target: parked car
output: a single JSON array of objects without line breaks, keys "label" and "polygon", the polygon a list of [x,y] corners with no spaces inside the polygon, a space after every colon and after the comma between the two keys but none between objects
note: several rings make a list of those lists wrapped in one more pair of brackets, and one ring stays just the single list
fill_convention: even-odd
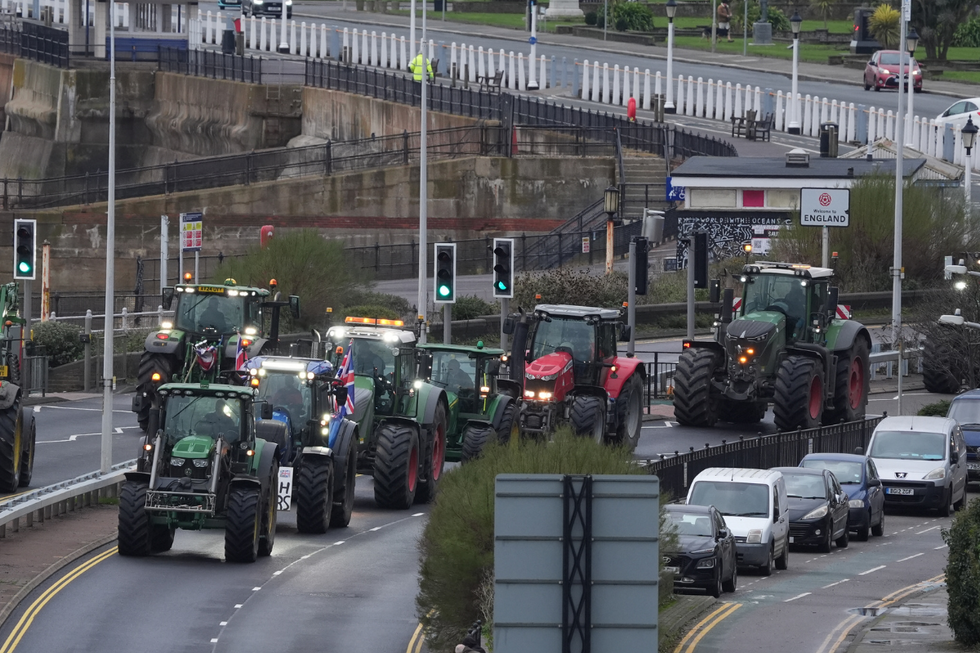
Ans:
[{"label": "parked car", "polygon": [[867,541],[870,534],[881,537],[884,533],[884,494],[874,461],[862,455],[830,453],[814,453],[803,457],[800,467],[815,469],[826,469],[832,472],[848,496],[849,513],[848,518],[848,530],[855,532],[858,541]]},{"label": "parked car", "polygon": [[980,483],[980,389],[975,389],[954,397],[948,410],[947,417],[956,420],[962,431],[966,447],[967,477],[967,483]]},{"label": "parked car", "polygon": [[874,461],[884,487],[886,506],[903,506],[913,508],[937,508],[942,516],[947,516],[966,503],[967,472],[966,467],[966,447],[961,429],[955,420],[945,417],[921,416],[897,416],[884,418],[875,429],[868,446],[868,455]]},{"label": "parked car", "polygon": [[[281,18],[282,14],[282,0],[241,0],[243,8],[243,13],[247,16],[270,16],[274,18]],[[287,18],[292,19],[293,0],[285,0],[287,9]]]},{"label": "parked car", "polygon": [[664,551],[665,567],[674,574],[674,590],[691,589],[709,593],[717,599],[723,591],[734,592],[737,584],[737,559],[735,539],[720,512],[712,506],[686,505],[667,505],[665,509],[668,522],[675,528],[678,540],[678,549],[674,551]]},{"label": "parked car", "polygon": [[790,523],[790,545],[817,546],[821,552],[830,552],[833,542],[840,548],[847,548],[849,541],[848,518],[848,498],[832,472],[826,469],[813,469],[797,467],[781,467],[772,469],[783,474],[787,489]]},{"label": "parked car", "polygon": [[785,482],[781,473],[769,470],[729,468],[708,468],[699,473],[692,482],[687,497],[687,505],[714,506],[724,517],[727,525],[735,537],[737,560],[740,566],[758,566],[763,575],[771,575],[773,566],[782,571],[788,567],[789,548],[788,544],[789,522]]},{"label": "parked car", "polygon": [[242,0],[218,0],[218,6],[219,10],[224,10],[227,8],[240,8],[242,4]]},{"label": "parked car", "polygon": [[[897,89],[899,76],[901,67],[901,76],[906,80],[904,86],[908,90],[908,79],[910,65],[907,58],[904,66],[899,66],[901,53],[897,50],[879,50],[873,54],[866,66],[864,74],[864,87],[866,91],[872,88],[877,92],[884,88]],[[922,91],[922,74],[920,66],[913,57],[911,64],[913,87],[917,93]]]},{"label": "parked car", "polygon": [[950,124],[956,128],[960,129],[967,124],[968,120],[972,117],[974,124],[980,127],[980,97],[961,100],[956,101],[936,118],[936,122],[942,125]]}]

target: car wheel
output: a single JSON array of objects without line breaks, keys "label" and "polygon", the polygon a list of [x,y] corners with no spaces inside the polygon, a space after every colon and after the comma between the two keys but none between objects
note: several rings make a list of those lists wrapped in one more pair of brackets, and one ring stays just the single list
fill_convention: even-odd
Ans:
[{"label": "car wheel", "polygon": [[944,517],[948,517],[952,515],[954,511],[952,493],[952,489],[949,489],[945,494],[943,504],[940,508],[939,511],[940,516]]},{"label": "car wheel", "polygon": [[864,82],[864,89],[865,91],[869,91],[871,89],[871,85],[868,83],[867,78],[865,75]]},{"label": "car wheel", "polygon": [[736,591],[737,585],[737,580],[738,574],[737,569],[737,565],[733,560],[731,575],[729,580],[724,582],[723,587],[724,591],[731,593]]},{"label": "car wheel", "polygon": [[847,548],[849,544],[849,532],[845,525],[843,532],[840,538],[837,539],[836,542],[838,548]]},{"label": "car wheel", "polygon": [[764,565],[760,566],[760,572],[762,576],[769,576],[772,574],[774,559],[774,545],[770,545],[767,562]]},{"label": "car wheel", "polygon": [[874,87],[874,91],[876,92],[880,92],[881,88],[881,87],[876,84]]},{"label": "car wheel", "polygon": [[779,557],[775,559],[775,566],[777,570],[784,570],[788,569],[788,560],[790,552],[789,549],[788,538],[784,545],[782,553]]},{"label": "car wheel", "polygon": [[859,541],[868,541],[870,533],[871,525],[872,513],[869,509],[868,521],[868,525],[858,528],[856,532],[856,539]]},{"label": "car wheel", "polygon": [[826,527],[826,531],[825,536],[823,540],[818,546],[818,550],[822,553],[830,553],[832,546],[833,541],[832,524],[831,527]]},{"label": "car wheel", "polygon": [[874,536],[880,537],[884,535],[884,520],[885,516],[884,509],[882,509],[879,521],[877,525],[871,527],[871,531]]},{"label": "car wheel", "polygon": [[715,581],[714,585],[711,591],[711,595],[715,598],[720,598],[723,591],[722,572],[720,565],[721,560],[716,560],[717,570]]}]

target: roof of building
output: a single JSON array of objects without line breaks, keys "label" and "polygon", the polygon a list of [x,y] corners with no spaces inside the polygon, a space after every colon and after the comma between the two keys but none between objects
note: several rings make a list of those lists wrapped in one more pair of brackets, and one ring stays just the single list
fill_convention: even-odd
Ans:
[{"label": "roof of building", "polygon": [[[727,157],[693,156],[672,171],[672,177],[761,178],[794,178],[807,179],[811,178],[840,179],[858,177],[880,172],[894,172],[894,160],[825,158],[811,157],[807,166],[788,166],[784,157],[768,157],[752,158],[749,166],[744,160]],[[905,159],[903,175],[907,177],[915,175],[925,164],[926,160],[922,158]]]}]

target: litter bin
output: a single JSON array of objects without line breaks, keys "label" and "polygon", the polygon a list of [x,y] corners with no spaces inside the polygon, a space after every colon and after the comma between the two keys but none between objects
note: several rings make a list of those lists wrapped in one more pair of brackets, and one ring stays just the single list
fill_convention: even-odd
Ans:
[{"label": "litter bin", "polygon": [[443,8],[444,0],[433,0],[433,11],[438,12],[442,12]]},{"label": "litter bin", "polygon": [[664,123],[665,105],[665,95],[661,94],[654,94],[653,97],[652,107],[654,114],[654,122]]},{"label": "litter bin", "polygon": [[820,124],[819,138],[820,158],[836,158],[838,155],[838,126],[836,123],[829,122]]}]

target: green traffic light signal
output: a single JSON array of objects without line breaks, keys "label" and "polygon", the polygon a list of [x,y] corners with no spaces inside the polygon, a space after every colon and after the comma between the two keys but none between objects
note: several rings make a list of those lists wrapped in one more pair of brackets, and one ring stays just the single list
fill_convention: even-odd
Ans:
[{"label": "green traffic light signal", "polygon": [[19,271],[23,274],[29,274],[31,270],[31,266],[25,261],[21,261],[19,264]]},{"label": "green traffic light signal", "polygon": [[449,297],[451,290],[446,284],[440,285],[438,290],[441,297]]},{"label": "green traffic light signal", "polygon": [[497,288],[502,291],[506,291],[507,289],[507,284],[502,281],[498,281],[497,284]]}]

